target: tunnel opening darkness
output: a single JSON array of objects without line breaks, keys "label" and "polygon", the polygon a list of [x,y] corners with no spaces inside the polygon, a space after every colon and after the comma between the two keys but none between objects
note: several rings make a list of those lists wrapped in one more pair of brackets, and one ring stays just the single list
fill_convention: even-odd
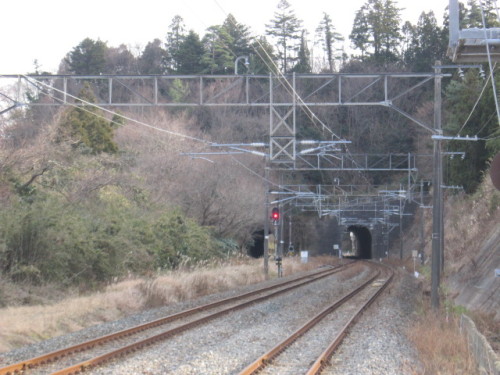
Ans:
[{"label": "tunnel opening darkness", "polygon": [[258,258],[263,257],[264,253],[264,230],[253,232],[252,237],[254,241],[254,242],[253,246],[249,247],[248,251],[248,255],[254,258]]},{"label": "tunnel opening darkness", "polygon": [[356,225],[352,225],[347,228],[348,232],[352,233],[354,237],[355,241],[355,252],[356,256],[362,259],[372,259],[372,237],[370,231],[367,227],[363,226]]}]

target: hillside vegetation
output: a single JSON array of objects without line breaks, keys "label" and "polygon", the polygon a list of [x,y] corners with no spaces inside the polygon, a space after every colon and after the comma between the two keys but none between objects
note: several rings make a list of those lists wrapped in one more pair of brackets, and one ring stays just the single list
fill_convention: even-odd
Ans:
[{"label": "hillside vegetation", "polygon": [[[39,284],[53,283],[64,287],[95,288],[132,274],[147,275],[201,262],[244,254],[253,243],[252,234],[263,228],[264,158],[253,155],[224,155],[207,158],[191,157],[185,154],[210,150],[210,143],[269,142],[269,110],[260,108],[175,108],[125,107],[109,112],[91,105],[106,96],[106,86],[90,80],[75,83],[79,98],[75,106],[59,107],[28,106],[13,110],[0,118],[0,278],[16,283]],[[230,14],[222,24],[209,27],[204,37],[188,30],[181,17],[176,15],[166,30],[166,40],[156,39],[135,54],[124,45],[113,47],[100,40],[85,39],[63,57],[58,73],[83,75],[122,74],[162,75],[233,74],[235,57],[249,55],[249,63],[244,74],[415,72],[430,71],[436,60],[446,62],[447,23],[438,23],[432,11],[423,12],[417,24],[402,23],[396,1],[369,0],[358,10],[349,39],[356,50],[350,57],[341,52],[342,36],[337,33],[330,17],[324,13],[316,32],[319,44],[309,44],[300,19],[286,0],[281,0],[264,36],[255,35]],[[443,114],[445,134],[471,134],[481,138],[476,142],[448,142],[444,147],[447,153],[465,152],[464,158],[445,159],[445,185],[461,185],[467,194],[475,193],[488,161],[500,148],[490,77],[484,80],[478,68],[470,68],[462,78],[456,71],[443,80]],[[374,106],[301,109],[297,111],[297,140],[331,140],[334,135],[352,142],[342,152],[359,153],[416,153],[428,155],[432,147],[431,135],[407,118],[383,106]],[[398,107],[427,123],[433,120],[433,87],[428,85],[412,90],[416,82],[410,79],[402,83],[388,82],[390,92],[407,92],[396,99]],[[324,171],[279,173],[271,171],[270,179],[277,188],[281,183],[314,185],[339,183],[339,176]],[[340,177],[342,184],[399,184],[408,180],[408,175],[348,172]],[[159,98],[178,103],[190,94],[180,79],[172,79],[171,87],[158,89]],[[378,86],[365,82],[346,87],[344,91],[371,101],[381,96]],[[462,27],[475,27],[481,25],[477,1],[470,1],[462,8]],[[60,99],[51,90],[29,88],[23,93],[28,103],[40,104]],[[141,97],[146,89],[139,83],[128,88],[122,81],[113,93],[132,102],[131,92]],[[430,159],[424,155],[418,162],[419,173],[411,183],[430,179],[432,170]],[[488,26],[499,25],[490,3],[485,9]],[[315,220],[316,216],[295,210],[297,223]],[[209,92],[216,92],[218,82],[214,80],[204,88]],[[329,89],[316,94],[331,98]],[[35,75],[44,73],[35,67]]]}]

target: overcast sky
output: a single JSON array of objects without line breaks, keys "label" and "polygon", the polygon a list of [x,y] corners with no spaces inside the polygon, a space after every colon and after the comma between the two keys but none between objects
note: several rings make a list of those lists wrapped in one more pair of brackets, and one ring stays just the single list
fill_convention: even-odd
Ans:
[{"label": "overcast sky", "polygon": [[[108,46],[115,47],[123,43],[134,51],[139,51],[149,42],[157,38],[164,40],[173,16],[179,15],[183,18],[188,29],[193,29],[202,36],[208,26],[221,24],[229,13],[233,14],[240,23],[249,26],[253,35],[264,35],[265,25],[272,19],[277,8],[278,0],[143,0],[139,1],[97,0],[76,1],[70,0],[16,0],[14,1],[2,1],[0,20],[0,37],[1,43],[0,74],[20,74],[34,71],[34,60],[37,59],[43,70],[55,73],[62,58],[86,37],[107,42]],[[368,0],[288,0],[298,18],[304,21],[305,28],[312,33],[319,23],[323,12],[328,13],[337,29],[347,40],[352,27],[355,12]],[[404,8],[401,19],[416,23],[421,12],[433,10],[441,26],[444,9],[450,0],[395,0],[400,8]]]}]

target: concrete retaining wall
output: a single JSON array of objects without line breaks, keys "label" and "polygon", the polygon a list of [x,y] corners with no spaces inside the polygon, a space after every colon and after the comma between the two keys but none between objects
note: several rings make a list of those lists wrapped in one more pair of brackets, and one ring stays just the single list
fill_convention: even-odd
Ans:
[{"label": "concrete retaining wall", "polygon": [[482,375],[500,375],[500,359],[496,353],[495,353],[486,339],[477,329],[473,321],[466,315],[461,315],[460,325],[461,329],[465,334],[474,357],[479,367],[480,373]]}]

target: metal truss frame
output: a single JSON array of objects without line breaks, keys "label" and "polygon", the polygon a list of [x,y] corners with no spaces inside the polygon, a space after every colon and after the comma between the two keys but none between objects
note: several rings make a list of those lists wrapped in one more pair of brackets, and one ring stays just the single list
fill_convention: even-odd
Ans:
[{"label": "metal truss frame", "polygon": [[[398,73],[356,74],[337,73],[333,74],[253,75],[84,75],[0,75],[0,88],[9,82],[14,86],[14,95],[0,94],[7,106],[0,114],[24,106],[85,105],[77,97],[85,85],[91,88],[97,99],[96,105],[104,107],[229,107],[268,107],[270,116],[269,145],[269,160],[275,169],[322,170],[354,170],[357,166],[345,167],[350,163],[368,166],[368,161],[356,161],[346,155],[335,155],[327,150],[308,155],[301,154],[297,142],[297,111],[312,107],[361,106],[383,106],[389,108],[436,135],[433,126],[397,107],[397,100],[430,81],[440,73]],[[27,93],[34,97],[39,100],[29,101]],[[399,170],[389,166],[385,170]]]}]

